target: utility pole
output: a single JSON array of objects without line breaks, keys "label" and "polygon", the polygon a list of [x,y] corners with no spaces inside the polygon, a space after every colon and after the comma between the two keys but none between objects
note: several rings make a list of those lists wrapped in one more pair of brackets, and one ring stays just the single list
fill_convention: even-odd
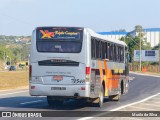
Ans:
[{"label": "utility pole", "polygon": [[142,37],[143,29],[141,25],[137,25],[136,27],[135,25],[135,32],[139,34],[140,43],[138,44],[140,44],[139,57],[139,63],[140,61],[139,66],[139,71],[141,71],[142,65],[141,67],[142,55],[141,48],[142,44],[141,41],[142,43],[142,39],[143,35]]},{"label": "utility pole", "polygon": [[140,31],[140,69],[139,67],[141,73],[141,67],[142,69],[141,64],[141,55],[142,57],[141,50],[141,39],[142,41],[141,36],[142,33]]}]

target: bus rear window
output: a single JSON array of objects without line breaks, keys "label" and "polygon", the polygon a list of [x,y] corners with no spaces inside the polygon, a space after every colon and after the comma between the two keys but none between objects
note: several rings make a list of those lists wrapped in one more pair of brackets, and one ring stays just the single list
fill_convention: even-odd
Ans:
[{"label": "bus rear window", "polygon": [[43,28],[37,28],[36,35],[36,41],[37,51],[40,52],[46,52],[63,53],[80,53],[82,47],[83,33],[83,29],[81,28],[58,28],[47,27]]}]

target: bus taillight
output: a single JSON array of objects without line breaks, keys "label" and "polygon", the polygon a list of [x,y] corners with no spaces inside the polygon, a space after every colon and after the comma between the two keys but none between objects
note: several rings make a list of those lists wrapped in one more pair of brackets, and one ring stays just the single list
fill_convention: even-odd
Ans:
[{"label": "bus taillight", "polygon": [[29,78],[31,81],[32,69],[32,65],[29,65]]},{"label": "bus taillight", "polygon": [[90,67],[86,67],[86,75],[89,75],[90,73]]},{"label": "bus taillight", "polygon": [[90,67],[86,67],[86,82],[89,82],[90,71]]}]

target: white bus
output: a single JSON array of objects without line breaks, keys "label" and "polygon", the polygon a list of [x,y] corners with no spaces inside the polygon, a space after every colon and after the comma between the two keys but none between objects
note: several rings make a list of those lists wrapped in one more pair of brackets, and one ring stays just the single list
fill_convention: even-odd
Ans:
[{"label": "white bus", "polygon": [[104,36],[96,33],[89,28],[75,27],[37,27],[33,32],[32,36],[30,58],[30,70],[29,75],[30,91],[30,95],[35,96],[47,96],[47,100],[49,105],[57,104],[57,102],[63,102],[64,99],[69,98],[86,98],[89,102],[97,103],[100,108],[103,104],[104,97],[108,97],[112,100],[119,100],[121,95],[127,93],[128,89],[128,73],[128,56],[127,47],[125,43],[121,41],[108,39]]}]

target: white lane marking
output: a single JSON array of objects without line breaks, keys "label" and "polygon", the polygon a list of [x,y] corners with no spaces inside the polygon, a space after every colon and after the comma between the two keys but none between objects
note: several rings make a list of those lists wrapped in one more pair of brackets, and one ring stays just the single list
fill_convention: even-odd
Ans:
[{"label": "white lane marking", "polygon": [[143,120],[138,118],[133,118],[129,117],[129,119],[127,116],[126,120]]},{"label": "white lane marking", "polygon": [[42,102],[44,100],[35,100],[37,101],[33,101],[21,103],[19,104],[25,105],[23,104],[28,104],[33,103]]},{"label": "white lane marking", "polygon": [[160,105],[158,104],[154,105],[154,104],[142,103],[142,105],[146,105],[151,106],[160,107]]},{"label": "white lane marking", "polygon": [[109,111],[117,111],[126,107],[131,106],[136,104],[141,103],[150,99],[159,95],[160,95],[160,93],[158,93],[156,94],[151,96],[136,102],[133,102],[133,103],[122,106],[111,110]]},{"label": "white lane marking", "polygon": [[[133,102],[133,103],[122,106],[114,109],[109,110],[111,111],[117,111],[124,108],[137,104],[148,100],[159,95],[160,95],[160,93],[158,93],[156,94],[141,100],[137,102]],[[98,116],[96,115],[92,117],[86,117],[78,119],[76,120],[85,120],[92,119],[101,115],[104,115],[106,113],[101,113],[103,114],[98,114]]]},{"label": "white lane marking", "polygon": [[119,117],[121,118],[117,117],[113,117],[118,119],[112,119],[115,120],[142,120],[142,119],[131,117],[133,118],[129,117]]},{"label": "white lane marking", "polygon": [[134,72],[130,72],[130,73],[138,75],[146,76],[155,77],[160,77],[160,76],[156,75],[152,75],[140,73]]},{"label": "white lane marking", "polygon": [[97,116],[93,117],[86,117],[78,119],[76,120],[86,120],[95,118]]},{"label": "white lane marking", "polygon": [[130,82],[131,81],[135,79],[135,77],[129,77]]},{"label": "white lane marking", "polygon": [[160,98],[152,98],[152,100],[158,100],[159,102]]},{"label": "white lane marking", "polygon": [[157,102],[153,101],[149,101],[149,103],[156,104],[160,104],[160,102],[155,101]]},{"label": "white lane marking", "polygon": [[[143,119],[135,118],[128,117],[124,117],[118,118],[120,117],[114,117],[114,119],[113,120],[122,120],[120,119],[125,120],[141,120]],[[98,119],[102,120],[100,119],[105,120],[112,120],[112,118],[113,117],[106,117],[108,118],[104,117],[96,117],[96,120],[100,120]],[[82,119],[81,118],[77,120],[84,120],[93,119],[93,117],[86,117]]]},{"label": "white lane marking", "polygon": [[26,90],[22,91],[14,92],[10,93],[0,94],[0,96],[4,96],[14,94],[26,92],[30,91],[29,90]]},{"label": "white lane marking", "polygon": [[156,109],[147,108],[134,106],[129,106],[129,107],[138,109],[147,110],[149,111],[150,110],[156,111]]}]

